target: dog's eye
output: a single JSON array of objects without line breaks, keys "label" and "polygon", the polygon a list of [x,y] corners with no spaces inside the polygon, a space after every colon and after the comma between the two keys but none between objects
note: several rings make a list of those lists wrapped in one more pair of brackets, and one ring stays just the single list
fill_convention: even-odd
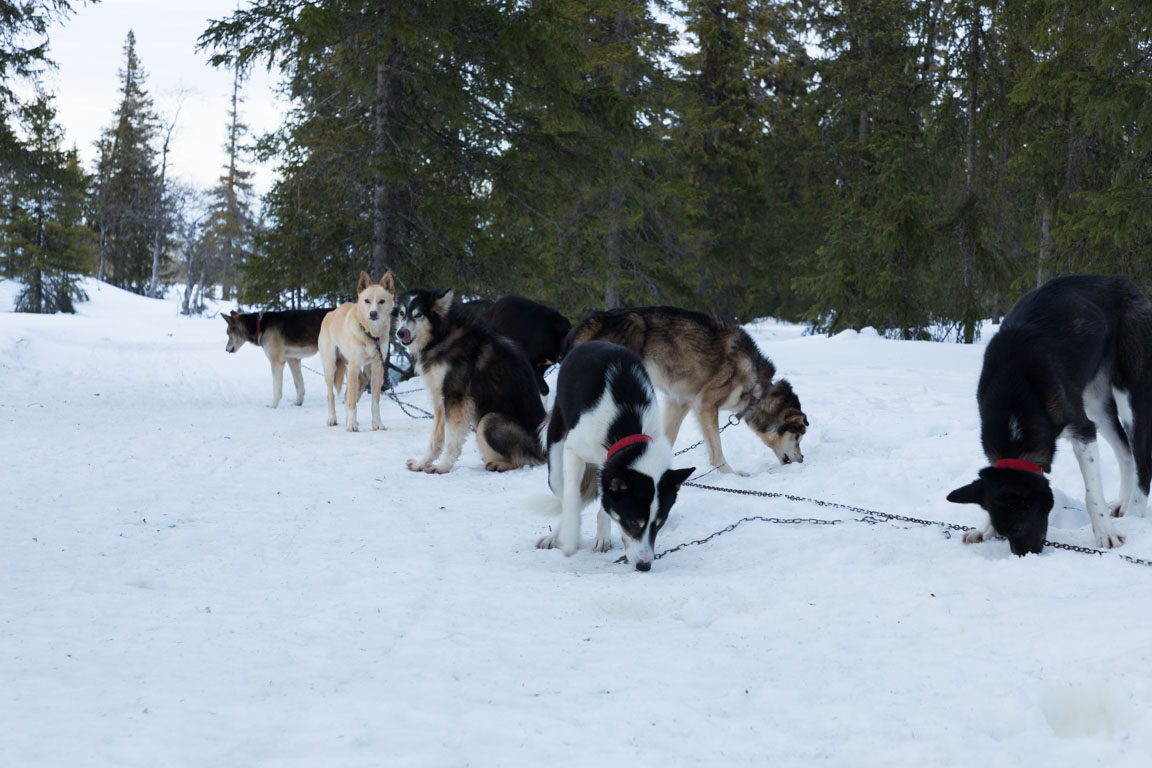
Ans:
[{"label": "dog's eye", "polygon": [[417,311],[418,312],[413,312],[411,316],[414,319],[418,319],[423,316],[422,315],[421,313]]}]

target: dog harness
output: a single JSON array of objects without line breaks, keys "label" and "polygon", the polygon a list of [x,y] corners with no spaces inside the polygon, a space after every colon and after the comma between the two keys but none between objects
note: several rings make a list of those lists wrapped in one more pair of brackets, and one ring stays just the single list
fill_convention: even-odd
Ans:
[{"label": "dog harness", "polygon": [[645,434],[634,434],[623,438],[612,444],[608,449],[605,461],[611,458],[613,454],[629,446],[640,443],[651,443],[655,440],[650,436]]},{"label": "dog harness", "polygon": [[1039,465],[1029,461],[1020,459],[1000,459],[993,465],[997,468],[1006,468],[1032,472],[1043,475],[1045,470]]}]

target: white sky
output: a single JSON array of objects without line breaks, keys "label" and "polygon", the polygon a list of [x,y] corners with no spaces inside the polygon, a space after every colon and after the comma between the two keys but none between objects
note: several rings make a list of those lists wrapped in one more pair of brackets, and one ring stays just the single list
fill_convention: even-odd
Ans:
[{"label": "white sky", "polygon": [[[204,190],[215,183],[227,159],[224,151],[232,76],[230,71],[209,66],[206,54],[195,52],[195,41],[213,19],[225,18],[238,6],[236,0],[104,0],[97,5],[78,6],[76,13],[63,25],[50,30],[50,56],[59,66],[44,76],[46,87],[55,93],[58,118],[66,133],[68,145],[76,144],[89,171],[95,155],[93,145],[101,130],[109,125],[118,102],[118,71],[124,67],[123,47],[130,28],[136,33],[137,53],[147,77],[145,85],[161,118],[170,121],[180,100],[181,90],[185,93],[169,154],[169,173]],[[287,105],[272,92],[278,78],[257,67],[242,89],[241,117],[255,136],[278,126]],[[254,187],[262,195],[272,183],[272,169],[256,167],[249,159],[245,165],[256,173]]]}]

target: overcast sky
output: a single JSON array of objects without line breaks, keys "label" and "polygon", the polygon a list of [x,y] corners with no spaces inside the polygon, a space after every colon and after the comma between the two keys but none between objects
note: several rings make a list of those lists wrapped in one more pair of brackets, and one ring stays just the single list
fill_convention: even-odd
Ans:
[{"label": "overcast sky", "polygon": [[[227,17],[237,6],[236,0],[104,0],[97,5],[82,5],[67,22],[50,30],[50,56],[58,65],[57,71],[46,73],[45,84],[55,93],[59,120],[66,132],[69,146],[75,143],[90,171],[95,154],[93,145],[102,129],[110,125],[118,102],[118,71],[124,67],[124,45],[129,29],[135,31],[138,57],[147,75],[145,85],[161,117],[167,121],[174,114],[182,91],[184,95],[169,155],[169,173],[201,188],[213,186],[227,160],[224,151],[232,76],[230,71],[209,66],[206,55],[195,51],[195,42],[211,20]],[[278,126],[286,105],[272,93],[277,77],[257,68],[242,89],[241,119],[257,134]],[[259,194],[265,192],[272,181],[272,169],[255,167],[249,162],[248,167],[257,173],[254,183]]]}]

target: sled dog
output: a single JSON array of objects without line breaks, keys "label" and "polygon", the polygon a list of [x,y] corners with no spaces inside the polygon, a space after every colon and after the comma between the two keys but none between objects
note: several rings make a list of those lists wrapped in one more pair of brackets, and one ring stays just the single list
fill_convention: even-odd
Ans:
[{"label": "sled dog", "polygon": [[595,312],[574,328],[569,337],[569,349],[595,339],[617,343],[638,353],[655,386],[667,395],[664,416],[664,432],[673,445],[686,413],[694,410],[709,452],[709,463],[723,472],[736,472],[724,457],[719,434],[719,410],[734,411],[773,452],[782,464],[804,461],[799,444],[809,424],[797,396],[786,379],[773,383],[776,367],[762,354],[748,334],[740,326],[705,314],[672,307],[649,307]]},{"label": "sled dog", "polygon": [[357,301],[345,303],[330,312],[322,321],[318,345],[323,365],[328,401],[327,424],[334,427],[337,422],[335,412],[335,395],[345,377],[346,429],[350,432],[358,431],[356,408],[361,391],[358,380],[360,371],[366,367],[370,370],[370,382],[372,394],[372,426],[375,431],[385,429],[381,420],[379,402],[383,381],[386,374],[389,327],[395,296],[395,282],[391,271],[386,271],[378,284],[373,284],[367,272],[361,272],[357,288]]},{"label": "sled dog", "polygon": [[517,295],[507,295],[495,301],[481,299],[467,302],[464,306],[490,325],[495,332],[516,342],[525,353],[536,372],[541,395],[547,395],[550,390],[543,376],[551,366],[559,361],[566,337],[571,329],[571,324],[566,317],[550,307]]},{"label": "sled dog", "polygon": [[[1042,550],[1054,497],[1044,474],[1050,471],[1058,437],[1069,438],[1084,480],[1085,502],[1098,547],[1119,547],[1125,539],[1114,529],[1110,516],[1145,515],[1152,467],[1152,305],[1126,276],[1077,276],[1058,277],[1021,297],[1005,317],[999,331],[987,345],[977,391],[982,448],[991,465],[979,471],[979,479],[948,494],[949,502],[979,504],[990,514],[983,528],[965,533],[964,542],[980,542],[998,534],[1008,538],[1013,554],[1038,553]],[[1119,503],[1111,509],[1105,505],[1096,437],[1098,433],[1109,443],[1119,463],[1121,491]]]},{"label": "sled dog", "polygon": [[475,426],[477,442],[487,471],[503,471],[545,462],[538,432],[545,417],[533,370],[522,350],[512,341],[497,334],[454,299],[453,291],[416,290],[401,294],[394,311],[397,340],[412,353],[434,406],[432,435],[425,456],[407,461],[409,470],[436,473],[449,472],[462,451],[470,426]]},{"label": "sled dog", "polygon": [[558,373],[556,398],[547,428],[547,450],[550,488],[560,501],[561,517],[556,531],[538,541],[538,548],[561,548],[566,555],[572,555],[579,547],[581,510],[599,495],[601,499],[594,550],[600,552],[610,550],[610,519],[619,524],[628,559],[638,571],[648,571],[652,566],[656,536],[665,523],[681,485],[695,469],[671,469],[672,446],[659,431],[661,422],[655,391],[639,357],[629,349],[606,342],[592,340],[568,353]]},{"label": "sled dog", "polygon": [[305,392],[305,387],[299,360],[317,354],[317,341],[322,321],[331,308],[316,309],[277,311],[258,313],[241,313],[234,311],[223,317],[227,325],[228,341],[226,347],[227,352],[234,353],[248,341],[262,348],[270,363],[272,378],[273,393],[270,407],[276,408],[281,400],[283,384],[283,371],[285,363],[289,366],[296,389],[296,405],[302,405]]}]

